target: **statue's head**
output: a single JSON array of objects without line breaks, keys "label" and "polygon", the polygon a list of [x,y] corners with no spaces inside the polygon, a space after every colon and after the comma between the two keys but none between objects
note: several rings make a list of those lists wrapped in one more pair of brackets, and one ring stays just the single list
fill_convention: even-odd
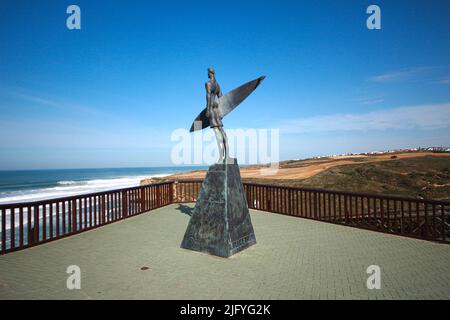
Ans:
[{"label": "statue's head", "polygon": [[208,69],[208,78],[210,78],[210,79],[215,77],[215,72],[213,68],[211,67],[209,68]]}]

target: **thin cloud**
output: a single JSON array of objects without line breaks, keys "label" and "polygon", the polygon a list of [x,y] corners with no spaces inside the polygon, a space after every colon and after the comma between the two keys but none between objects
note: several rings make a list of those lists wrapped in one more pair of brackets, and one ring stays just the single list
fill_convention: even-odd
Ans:
[{"label": "thin cloud", "polygon": [[426,77],[428,72],[436,67],[414,67],[416,68],[411,68],[390,72],[374,76],[368,79],[373,82],[383,83],[398,82],[415,80],[420,79]]},{"label": "thin cloud", "polygon": [[26,101],[39,104],[57,108],[61,108],[61,104],[58,103],[54,101],[40,97],[34,95],[26,94],[15,92],[10,92],[9,95],[17,99],[25,100]]},{"label": "thin cloud", "polygon": [[384,98],[380,97],[367,97],[363,98],[355,99],[356,102],[362,105],[369,105],[381,103],[385,101]]},{"label": "thin cloud", "polygon": [[414,129],[427,130],[445,128],[450,126],[450,103],[439,104],[415,106],[386,109],[360,114],[338,114],[286,120],[281,127],[281,130],[288,133],[310,133],[340,131],[359,131],[397,129]]},{"label": "thin cloud", "polygon": [[450,76],[448,77],[443,79],[437,82],[440,84],[450,84]]},{"label": "thin cloud", "polygon": [[8,96],[14,99],[24,101],[28,103],[35,104],[42,106],[63,110],[69,111],[82,112],[86,112],[92,114],[96,114],[99,112],[95,109],[68,102],[59,101],[31,93],[20,91],[8,91],[2,95]]}]

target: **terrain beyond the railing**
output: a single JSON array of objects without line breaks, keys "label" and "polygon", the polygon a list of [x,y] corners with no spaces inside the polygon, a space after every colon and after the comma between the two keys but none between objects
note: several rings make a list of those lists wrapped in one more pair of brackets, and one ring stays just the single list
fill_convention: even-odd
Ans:
[{"label": "terrain beyond the railing", "polygon": [[[202,185],[202,180],[185,180],[183,181],[171,181],[123,189],[31,202],[0,205],[0,255],[51,241],[92,229],[174,203],[195,202]],[[441,242],[450,243],[450,202],[416,199],[403,197],[299,188],[243,183],[249,208],[259,210],[383,232]]]}]

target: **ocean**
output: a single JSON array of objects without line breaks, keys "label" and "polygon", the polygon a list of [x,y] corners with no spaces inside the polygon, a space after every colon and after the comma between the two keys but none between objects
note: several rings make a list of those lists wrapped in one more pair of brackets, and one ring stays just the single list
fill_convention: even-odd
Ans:
[{"label": "ocean", "polygon": [[207,167],[181,167],[159,167],[137,168],[120,168],[86,169],[34,170],[8,171],[0,171],[0,204],[24,202],[69,196],[74,195],[90,193],[101,191],[138,186],[141,180],[145,178],[158,177],[162,177],[176,173],[185,172],[201,169],[205,169]]}]

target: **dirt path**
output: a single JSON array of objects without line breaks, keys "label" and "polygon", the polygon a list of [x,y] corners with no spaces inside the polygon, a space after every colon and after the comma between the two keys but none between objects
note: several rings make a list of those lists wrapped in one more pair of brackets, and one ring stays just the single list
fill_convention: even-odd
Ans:
[{"label": "dirt path", "polygon": [[[450,153],[415,152],[415,153],[383,154],[384,155],[368,156],[350,156],[345,158],[339,157],[333,158],[326,160],[311,160],[299,161],[286,167],[283,167],[283,162],[275,175],[263,175],[261,170],[262,166],[252,166],[241,168],[241,175],[243,178],[276,179],[288,180],[289,179],[305,179],[315,175],[323,171],[336,166],[387,161],[394,161],[398,159],[402,159],[427,156],[444,157],[450,157]],[[165,178],[174,180],[193,179],[203,179],[206,173],[205,171],[195,171],[185,173],[172,175]],[[392,159],[393,155],[397,158]]]}]

